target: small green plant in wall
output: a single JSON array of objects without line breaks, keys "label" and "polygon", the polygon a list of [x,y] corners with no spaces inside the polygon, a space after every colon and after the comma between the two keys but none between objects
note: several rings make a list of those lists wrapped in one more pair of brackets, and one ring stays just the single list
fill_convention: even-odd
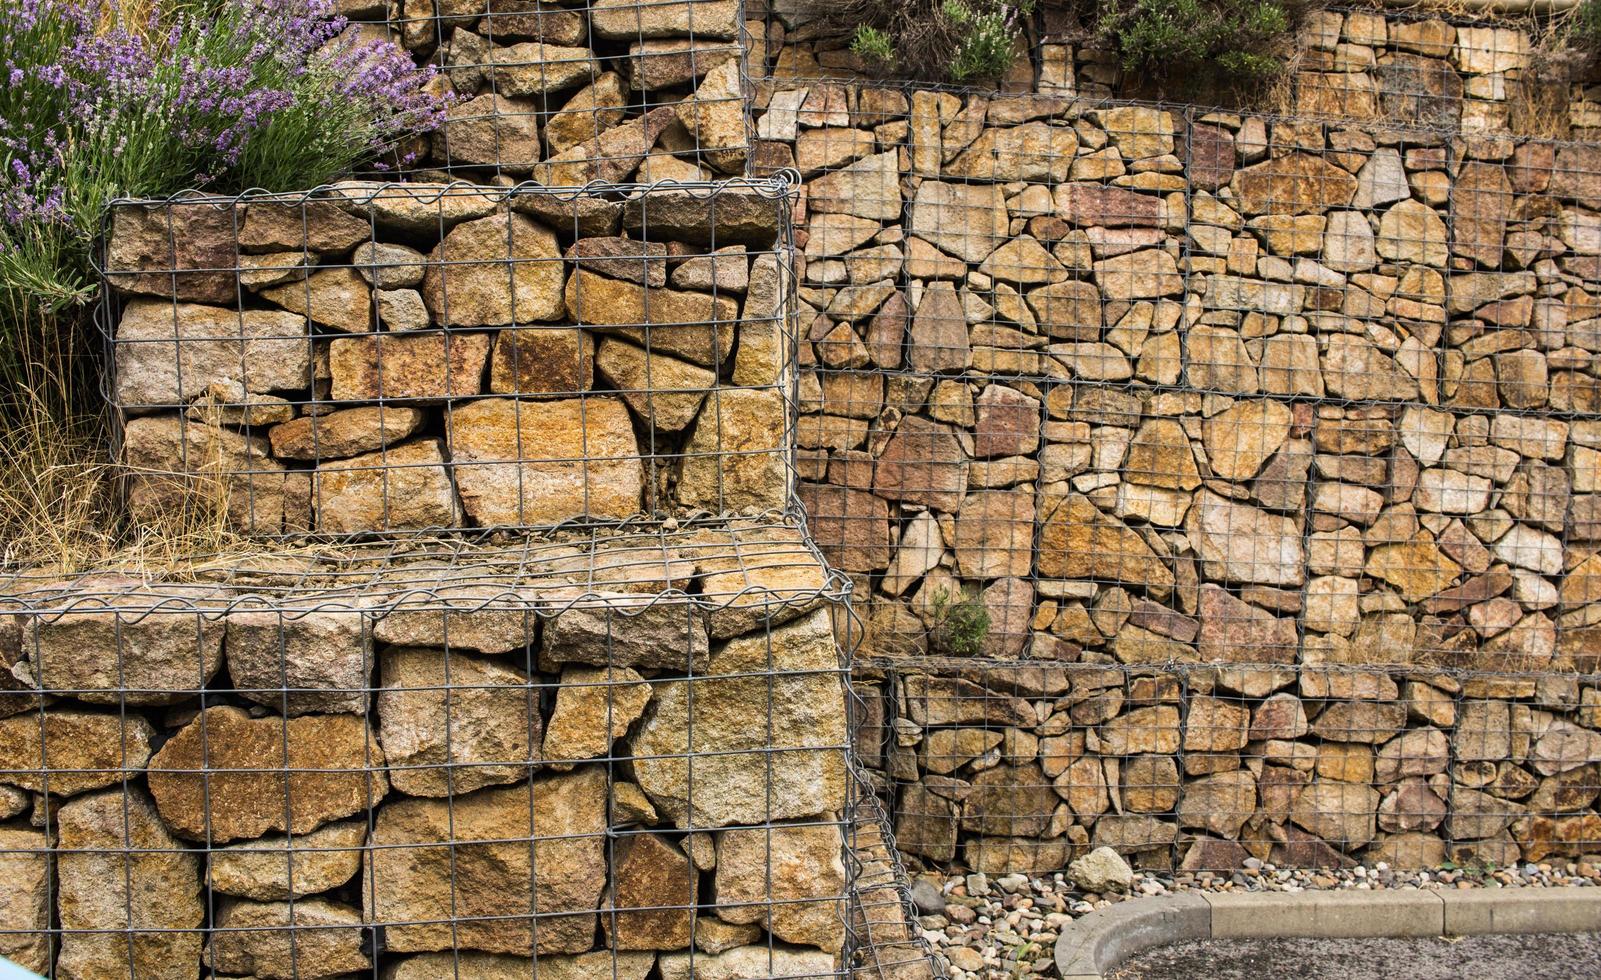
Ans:
[{"label": "small green plant in wall", "polygon": [[892,71],[895,61],[894,41],[886,31],[866,25],[859,25],[852,37],[851,46],[852,52],[870,63]]},{"label": "small green plant in wall", "polygon": [[949,590],[941,590],[932,597],[930,604],[930,652],[939,655],[961,657],[978,656],[981,652],[991,626],[990,616],[977,594],[966,590],[959,591],[953,596]]},{"label": "small green plant in wall", "polygon": [[1032,13],[1032,1],[1016,6],[1002,5],[986,6],[961,0],[945,0],[942,9],[944,16],[956,27],[961,37],[950,68],[953,81],[962,82],[1004,74],[1012,65],[1015,42],[1019,35],[1017,16]]}]

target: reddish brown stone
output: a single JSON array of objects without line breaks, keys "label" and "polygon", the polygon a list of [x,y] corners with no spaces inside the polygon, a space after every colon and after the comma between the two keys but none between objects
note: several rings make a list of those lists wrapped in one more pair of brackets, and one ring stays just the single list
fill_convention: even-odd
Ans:
[{"label": "reddish brown stone", "polygon": [[974,454],[980,457],[1021,455],[1033,453],[1039,447],[1040,419],[1040,404],[1038,400],[1015,389],[1000,385],[989,385],[976,398],[976,419],[974,439]]},{"label": "reddish brown stone", "polygon": [[240,218],[233,208],[178,202],[168,205],[127,205],[114,208],[107,250],[107,278],[119,290],[205,303],[232,303],[238,300],[236,235]]},{"label": "reddish brown stone", "polygon": [[915,416],[906,416],[901,422],[882,450],[874,470],[872,492],[885,499],[921,505],[947,512],[955,512],[965,494],[967,479],[966,458],[953,428]]},{"label": "reddish brown stone", "polygon": [[330,821],[375,807],[388,790],[383,751],[361,716],[345,714],[253,719],[240,709],[228,706],[207,709],[177,733],[151,761],[148,781],[163,822],[180,836],[214,843],[256,837],[273,830],[304,834]]},{"label": "reddish brown stone", "polygon": [[1157,197],[1121,188],[1092,183],[1069,183],[1057,187],[1055,194],[1057,209],[1063,218],[1075,225],[1107,227],[1160,227],[1162,201]]},{"label": "reddish brown stone", "polygon": [[796,491],[809,517],[811,531],[824,555],[831,563],[845,571],[865,572],[886,568],[890,559],[889,509],[887,503],[880,497],[862,491],[822,484],[802,482]]},{"label": "reddish brown stone", "polygon": [[612,859],[612,886],[608,906],[612,911],[601,916],[603,926],[612,948],[626,950],[682,949],[691,944],[699,877],[684,852],[661,836],[653,834],[625,835],[615,844]]},{"label": "reddish brown stone", "polygon": [[[1188,142],[1188,157],[1191,182],[1200,189],[1214,191],[1229,181],[1235,170],[1235,148],[1233,136],[1223,127],[1207,124],[1197,124],[1191,127]],[[1183,158],[1184,154],[1181,149],[1178,154]]]}]

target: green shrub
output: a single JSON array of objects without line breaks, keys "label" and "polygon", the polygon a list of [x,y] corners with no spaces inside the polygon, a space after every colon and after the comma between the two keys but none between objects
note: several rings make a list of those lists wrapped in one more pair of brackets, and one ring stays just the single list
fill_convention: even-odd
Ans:
[{"label": "green shrub", "polygon": [[1002,76],[1012,65],[1016,43],[1023,35],[1023,25],[1033,12],[1035,0],[849,0],[842,3],[814,0],[819,15],[853,26],[850,36],[850,49],[878,71],[921,80],[967,83]]},{"label": "green shrub", "polygon": [[1601,50],[1601,0],[1584,0],[1573,11],[1568,27],[1570,42],[1574,47],[1585,47],[1592,51]]},{"label": "green shrub", "polygon": [[315,187],[383,155],[400,140],[441,121],[445,104],[425,88],[434,70],[418,68],[398,46],[346,34],[334,0],[6,0],[0,7],[0,58],[8,83],[0,88],[0,412],[71,370],[51,350],[82,349],[56,334],[82,328],[81,312],[97,292],[90,251],[107,203],[120,197],[164,197],[192,185],[227,194],[255,187],[278,191]]},{"label": "green shrub", "polygon": [[1196,72],[1215,73],[1236,81],[1256,81],[1276,73],[1284,64],[1279,52],[1286,47],[1300,7],[1294,0],[1100,0],[1095,15],[1095,34],[1118,51],[1125,69],[1165,77]]},{"label": "green shrub", "polygon": [[859,25],[852,37],[851,51],[876,66],[886,69],[892,68],[895,62],[895,52],[893,39],[885,31],[866,25]]},{"label": "green shrub", "polygon": [[945,0],[942,9],[945,15],[956,27],[961,40],[951,63],[950,74],[953,81],[962,82],[1004,74],[1012,65],[1014,44],[1020,33],[1009,19],[1005,8],[998,7],[986,10],[976,9],[962,0]]},{"label": "green shrub", "polygon": [[933,623],[929,634],[930,651],[938,655],[961,657],[973,657],[981,653],[991,625],[990,615],[977,595],[967,592],[959,593],[960,600],[953,602],[950,592],[942,590],[932,597],[930,612]]}]

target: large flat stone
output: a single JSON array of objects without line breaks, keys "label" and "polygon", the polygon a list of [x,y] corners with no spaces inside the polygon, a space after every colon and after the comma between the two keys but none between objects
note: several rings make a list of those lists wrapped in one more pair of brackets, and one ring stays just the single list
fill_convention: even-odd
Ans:
[{"label": "large flat stone", "polygon": [[521,214],[509,213],[466,222],[453,228],[430,254],[421,292],[435,324],[452,327],[489,326],[561,319],[565,311],[563,296],[563,261],[555,234]]},{"label": "large flat stone", "polygon": [[311,715],[287,719],[272,717],[253,719],[240,709],[226,706],[206,709],[176,733],[153,758],[148,783],[164,823],[181,837],[218,843],[257,837],[270,831],[309,832],[330,821],[369,810],[389,791],[382,749],[360,716],[351,715]]},{"label": "large flat stone", "polygon": [[142,716],[88,712],[57,707],[41,712],[29,712],[0,719],[0,782],[33,792],[63,797],[122,783],[139,775],[150,758],[155,731]]},{"label": "large flat stone", "polygon": [[1037,562],[1039,574],[1053,578],[1084,579],[1126,582],[1146,587],[1155,596],[1165,596],[1175,584],[1172,571],[1141,536],[1116,518],[1103,512],[1082,494],[1070,493],[1064,497],[1046,499]]},{"label": "large flat stone", "polygon": [[721,389],[711,393],[685,445],[676,494],[679,504],[718,513],[750,510],[763,511],[782,508],[790,495],[790,476],[786,465],[789,441],[788,411],[783,392],[776,389]]},{"label": "large flat stone", "polygon": [[[189,611],[189,602],[197,595],[142,588],[132,579],[122,583],[130,588],[115,596],[116,612],[93,608],[97,603],[81,603],[67,613],[20,618],[20,651],[27,654],[35,681],[45,690],[71,692],[75,699],[96,704],[168,704],[190,698],[213,678],[222,663],[223,624],[218,609]],[[219,605],[227,599],[220,593],[213,597]],[[98,588],[109,591],[109,581]]]},{"label": "large flat stone", "polygon": [[463,521],[463,511],[451,480],[439,439],[425,439],[322,465],[314,475],[312,493],[318,531],[335,534],[350,534],[374,531],[415,530],[459,527]]},{"label": "large flat stone", "polygon": [[337,888],[351,879],[360,868],[367,831],[364,820],[352,820],[326,825],[310,833],[292,838],[275,835],[213,849],[207,855],[208,879],[213,889],[224,894],[263,901],[283,900],[311,895]]},{"label": "large flat stone", "polygon": [[729,357],[737,330],[738,302],[729,295],[650,287],[641,284],[607,277],[581,268],[568,279],[566,290],[567,304],[575,321],[590,326],[619,328],[619,333],[657,353],[672,355],[706,367],[718,367]]},{"label": "large flat stone", "polygon": [[926,180],[918,188],[911,207],[908,232],[972,263],[981,262],[1007,239],[1008,229],[1004,197],[1000,188],[993,185],[949,183]]},{"label": "large flat stone", "polygon": [[363,949],[363,930],[360,910],[323,898],[313,898],[292,902],[220,901],[212,934],[205,951],[205,962],[220,974],[246,975],[265,980],[307,980],[368,970],[372,963]]},{"label": "large flat stone", "polygon": [[450,410],[446,417],[447,440],[451,450],[455,478],[468,516],[479,526],[548,525],[575,518],[620,519],[640,512],[644,478],[641,456],[624,402],[610,396],[549,401],[483,400]]},{"label": "large flat stone", "polygon": [[58,878],[56,900],[62,936],[56,967],[62,977],[135,977],[193,980],[199,967],[204,917],[199,855],[169,834],[145,793],[135,786],[69,800],[57,812]]},{"label": "large flat stone", "polygon": [[113,361],[116,404],[125,409],[183,408],[200,396],[215,382],[232,381],[242,385],[248,394],[307,388],[311,382],[312,349],[305,317],[288,312],[259,310],[238,311],[216,306],[137,299],[128,304],[117,327]]},{"label": "large flat stone", "polygon": [[389,648],[380,662],[380,690],[377,696],[378,734],[394,788],[408,795],[434,797],[458,796],[488,786],[524,780],[540,758],[541,726],[538,689],[523,672],[497,662],[430,648]]},{"label": "large flat stone", "polygon": [[[844,715],[838,656],[827,611],[820,611],[761,635],[731,640],[713,652],[703,678],[658,683],[655,702],[628,745],[638,783],[663,815],[677,824],[715,827],[803,817],[844,802]],[[749,724],[757,716],[765,720],[761,725]]]},{"label": "large flat stone", "polygon": [[842,904],[847,892],[847,874],[842,858],[844,844],[839,828],[822,815],[814,825],[777,825],[770,828],[726,830],[717,835],[715,890],[718,918],[737,924],[759,923],[781,941],[839,951],[844,941],[844,914]]},{"label": "large flat stone", "polygon": [[1232,582],[1282,586],[1300,585],[1305,573],[1301,530],[1293,519],[1230,500],[1203,488],[1189,514],[1187,526],[1193,545],[1202,559],[1208,576]]},{"label": "large flat stone", "polygon": [[703,672],[709,650],[706,623],[700,610],[685,603],[653,601],[653,596],[592,592],[580,599],[575,592],[574,601],[562,604],[545,626],[541,657],[553,663],[580,663],[621,668],[634,667]]},{"label": "large flat stone", "polygon": [[230,613],[227,618],[228,671],[234,687],[242,697],[289,715],[347,712],[361,714],[366,712],[368,679],[372,666],[371,636],[364,617],[358,609],[349,611],[321,610],[299,614],[243,608]]},{"label": "large flat stone", "polygon": [[113,208],[106,257],[108,278],[118,290],[207,303],[225,303],[237,300],[238,283],[233,269],[239,264],[237,238],[241,217],[233,207],[215,207],[207,203],[185,203],[181,200],[169,205],[121,205]]},{"label": "large flat stone", "polygon": [[395,953],[461,949],[524,955],[587,952],[594,942],[597,909],[608,878],[606,826],[608,779],[604,767],[592,766],[567,774],[537,779],[532,786],[493,788],[449,800],[398,799],[379,810],[362,879],[367,920],[385,928],[387,948]]},{"label": "large flat stone", "polygon": [[304,416],[272,427],[268,432],[274,458],[309,461],[347,458],[378,450],[413,435],[428,418],[422,409],[396,406],[372,406],[342,409],[319,416]]},{"label": "large flat stone", "polygon": [[331,377],[330,400],[346,402],[374,401],[434,403],[457,397],[476,395],[482,391],[484,368],[490,350],[489,334],[455,333],[386,333],[339,338],[328,343],[328,358]]}]

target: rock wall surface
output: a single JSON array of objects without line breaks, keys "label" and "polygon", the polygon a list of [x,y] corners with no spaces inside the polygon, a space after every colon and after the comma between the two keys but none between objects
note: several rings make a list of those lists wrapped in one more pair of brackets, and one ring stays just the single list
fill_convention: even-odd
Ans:
[{"label": "rock wall surface", "polygon": [[497,975],[550,969],[560,976],[678,976],[724,963],[730,975],[836,974],[846,942],[850,885],[845,663],[834,638],[830,608],[841,600],[841,584],[796,530],[749,523],[728,527],[390,555],[381,546],[299,561],[296,569],[240,563],[196,583],[96,576],[65,582],[11,579],[0,600],[0,655],[9,666],[0,711],[1,950],[22,966],[47,975],[326,977],[373,971],[396,976]]},{"label": "rock wall surface", "polygon": [[[1582,78],[1554,88],[1536,77],[1533,35],[1514,26],[1350,9],[1316,15],[1276,113],[1113,100],[1141,87],[1045,13],[1014,72],[993,92],[920,89],[876,82],[793,4],[744,10],[713,0],[619,9],[410,1],[378,15],[462,97],[449,127],[420,153],[418,180],[653,181],[795,171],[806,184],[790,212],[696,205],[693,193],[626,188],[580,196],[464,189],[425,198],[357,184],[283,212],[249,201],[211,221],[133,209],[111,253],[129,460],[145,471],[204,477],[209,459],[242,523],[271,533],[557,523],[571,516],[763,509],[790,491],[770,459],[797,447],[798,497],[827,561],[851,575],[867,631],[858,679],[869,693],[859,752],[881,764],[902,848],[922,861],[1053,869],[1090,844],[1108,844],[1147,863],[1232,868],[1247,853],[1286,864],[1531,860],[1601,851],[1600,617],[1601,465],[1601,97]],[[799,324],[798,423],[774,430],[776,340],[754,332],[792,265],[766,252],[782,224],[795,228]],[[664,789],[659,813],[699,821],[744,804],[734,779],[708,813]],[[136,482],[135,500],[171,501],[174,481]],[[752,36],[748,124],[737,51]],[[660,650],[623,638],[639,670]],[[690,696],[656,694],[688,717]],[[249,675],[248,645],[226,658]],[[737,338],[706,328],[738,317]],[[663,765],[664,786],[690,775]]]},{"label": "rock wall surface", "polygon": [[400,43],[418,59],[441,67],[436,85],[455,100],[442,130],[404,149],[406,165],[464,175],[489,175],[563,186],[632,180],[691,179],[743,175],[749,148],[749,105],[744,86],[748,27],[741,0],[598,0],[577,6],[524,0],[356,0],[365,7],[350,16],[373,21],[355,29]]},{"label": "rock wall surface", "polygon": [[788,230],[782,183],[751,181],[645,191],[496,190],[471,184],[348,182],[308,194],[118,206],[108,222],[106,317],[112,349],[112,400],[122,419],[122,454],[130,469],[129,502],[137,518],[155,518],[209,500],[250,533],[342,535],[472,527],[547,527],[578,519],[618,521],[644,514],[753,512],[782,509],[790,498],[793,413]]},{"label": "rock wall surface", "polygon": [[1580,83],[1560,93],[1565,141],[1525,135],[1531,39],[1513,28],[1354,11],[1323,13],[1306,41],[1286,115],[1106,101],[1127,81],[1092,50],[1041,46],[997,92],[944,91],[877,84],[802,19],[782,10],[769,21],[770,73],[757,84],[756,166],[798,169],[807,183],[796,213],[801,310],[800,491],[825,554],[856,579],[856,607],[868,623],[857,678],[883,698],[858,746],[882,764],[900,846],[917,860],[1001,870],[1058,868],[1092,844],[1108,844],[1149,864],[1234,868],[1247,853],[1284,864],[1530,860],[1600,852],[1597,699],[1595,453],[1601,438],[1597,247],[1584,230],[1601,212],[1593,92]]}]

